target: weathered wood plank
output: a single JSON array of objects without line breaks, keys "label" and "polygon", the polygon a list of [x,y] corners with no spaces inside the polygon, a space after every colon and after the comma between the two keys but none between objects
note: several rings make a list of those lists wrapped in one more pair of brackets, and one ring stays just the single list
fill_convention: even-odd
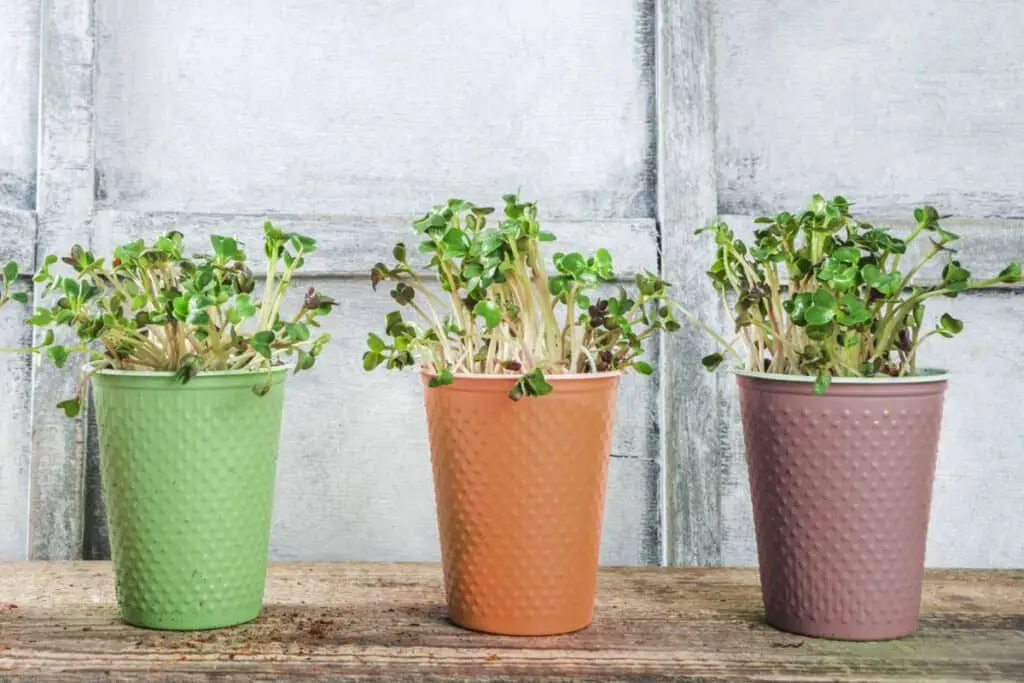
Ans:
[{"label": "weathered wood plank", "polygon": [[864,681],[1017,681],[1024,675],[1024,572],[932,571],[927,575],[920,632],[904,640],[876,643],[851,643],[798,637],[771,629],[764,623],[756,574],[752,569],[607,569],[601,571],[595,624],[584,631],[561,637],[507,638],[463,631],[446,620],[441,575],[437,565],[271,565],[265,611],[255,622],[235,628],[199,633],[162,633],[127,627],[117,618],[109,563],[11,563],[0,565],[0,596],[10,603],[0,608],[0,676],[8,680],[126,680],[143,675],[149,680],[265,680],[291,678],[313,680],[512,680],[733,681],[737,680]]},{"label": "weathered wood plank", "polygon": [[[717,210],[714,157],[714,120],[711,77],[712,61],[711,1],[707,0],[663,0],[659,3],[658,46],[658,217],[662,241],[662,274],[676,285],[675,294],[686,309],[716,326],[720,316],[714,293],[703,274],[701,240],[693,236],[693,230],[714,216]],[[664,364],[662,429],[666,474],[666,551],[669,564],[716,564],[720,559],[719,464],[723,456],[718,433],[720,403],[719,379],[704,372],[699,359],[708,352],[709,342],[699,330],[686,325],[681,332],[663,337],[663,357],[671,361]]]},{"label": "weathered wood plank", "polygon": [[525,196],[539,199],[547,214],[575,218],[650,217],[653,213],[652,83],[647,50],[646,0],[523,0],[516,4],[437,2],[391,4],[346,0],[331,3],[253,4],[242,13],[229,6],[194,0],[169,5],[112,0],[98,4],[99,56],[97,157],[99,202],[104,208],[237,212],[258,210],[375,215],[417,212],[455,192],[484,203],[521,186]]},{"label": "weathered wood plank", "polygon": [[[365,217],[338,215],[155,213],[105,210],[97,212],[93,226],[92,246],[100,253],[108,253],[119,244],[137,238],[151,239],[156,235],[174,229],[182,231],[190,248],[209,248],[208,235],[217,233],[237,236],[247,248],[255,269],[262,268],[266,261],[262,253],[263,224],[268,218],[284,229],[312,236],[318,240],[318,251],[308,257],[304,272],[307,276],[367,276],[373,265],[379,261],[392,262],[391,246],[399,241],[415,245],[416,234],[410,223],[420,215]],[[569,220],[565,219],[545,220],[543,213],[540,217],[545,229],[557,233],[559,240],[543,245],[547,253],[575,250],[588,255],[603,247],[613,252],[616,277],[627,279],[644,270],[657,270],[657,231],[654,219]],[[425,263],[426,259],[410,248],[410,257],[414,263]]]},{"label": "weathered wood plank", "polygon": [[40,4],[38,0],[0,0],[0,77],[0,147],[0,207],[32,211],[35,207],[35,158],[36,146]]},{"label": "weathered wood plank", "polygon": [[[38,178],[38,220],[37,263],[45,253],[66,251],[74,242],[86,242],[93,204],[94,184],[92,139],[93,109],[93,0],[45,0],[42,4],[39,173]],[[74,393],[77,376],[73,369],[57,370],[49,363],[33,365],[31,502],[29,512],[29,555],[38,559],[63,559],[81,557],[83,530],[84,485],[84,420],[68,420],[54,405]]]},{"label": "weathered wood plank", "polygon": [[[0,376],[3,389],[0,393],[0,559],[25,559],[27,555],[28,521],[25,514],[28,507],[30,483],[31,426],[31,392],[32,360],[29,354],[0,352]],[[0,348],[25,348],[31,344],[32,336],[31,327],[25,322],[29,316],[28,308],[12,303],[0,313]],[[21,238],[24,243],[31,245],[31,238]]]},{"label": "weathered wood plank", "polygon": [[[1024,91],[1018,66],[1024,58],[1024,47],[1016,37],[1024,18],[1024,5],[1014,0],[989,0],[981,12],[972,0],[908,0],[899,3],[877,0],[841,3],[779,3],[720,0],[715,3],[715,86],[719,196],[722,213],[756,213],[769,205],[803,203],[809,191],[845,194],[867,214],[904,216],[915,203],[927,201],[962,216],[1010,218],[1024,216],[1024,198],[1019,181],[1024,171]],[[827,36],[810,50],[806,49],[809,36]]]}]

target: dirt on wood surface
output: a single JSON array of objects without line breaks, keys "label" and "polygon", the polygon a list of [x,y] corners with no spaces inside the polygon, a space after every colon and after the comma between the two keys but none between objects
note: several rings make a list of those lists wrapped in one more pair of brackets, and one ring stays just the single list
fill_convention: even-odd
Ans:
[{"label": "dirt on wood surface", "polygon": [[584,631],[559,637],[511,638],[464,631],[447,621],[440,570],[436,565],[371,564],[277,565],[269,570],[266,606],[258,620],[237,627],[203,632],[158,632],[129,627],[117,617],[109,563],[10,563],[0,567],[0,680],[119,680],[156,679],[278,680],[294,678],[345,680],[761,680],[1024,680],[1024,572],[929,572],[919,633],[902,640],[878,643],[852,643],[804,638],[775,630],[764,623],[756,573],[747,569],[602,569],[595,623]]}]

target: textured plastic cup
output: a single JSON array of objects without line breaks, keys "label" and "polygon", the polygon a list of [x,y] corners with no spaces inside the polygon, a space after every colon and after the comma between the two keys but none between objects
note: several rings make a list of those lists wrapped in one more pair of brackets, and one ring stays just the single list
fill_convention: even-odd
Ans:
[{"label": "textured plastic cup", "polygon": [[737,372],[757,541],[761,582],[767,622],[782,630],[805,635],[848,640],[882,640],[905,636],[916,630],[920,608],[928,521],[947,374],[930,370],[912,378],[836,379],[822,396],[813,396],[813,378]]},{"label": "textured plastic cup", "polygon": [[123,619],[130,624],[153,629],[174,630],[213,629],[247,622],[258,616],[262,608],[270,524],[287,367],[274,368],[272,389],[261,398],[251,388],[266,381],[265,372],[227,372],[201,373],[182,386],[171,373],[100,371],[91,378],[99,431],[101,476],[107,514],[118,605]]},{"label": "textured plastic cup", "polygon": [[506,396],[517,378],[476,375],[457,376],[451,385],[424,389],[449,618],[466,629],[506,635],[554,635],[583,629],[593,621],[602,519],[619,374],[602,374],[547,377],[554,389],[549,395],[513,401]]}]

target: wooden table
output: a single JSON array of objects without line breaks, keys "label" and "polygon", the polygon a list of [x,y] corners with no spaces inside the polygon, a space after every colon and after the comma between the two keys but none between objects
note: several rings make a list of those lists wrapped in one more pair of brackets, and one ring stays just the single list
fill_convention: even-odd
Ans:
[{"label": "wooden table", "polygon": [[602,569],[596,623],[584,632],[562,637],[510,638],[465,632],[446,621],[440,570],[435,564],[289,564],[270,567],[265,612],[254,623],[220,631],[181,633],[148,631],[123,625],[115,611],[110,563],[0,563],[0,680],[428,680],[774,680],[828,681],[837,680],[987,680],[1024,681],[1024,572],[930,571],[920,632],[905,640],[876,643],[853,643],[803,638],[776,631],[764,623],[755,571],[745,569]]}]

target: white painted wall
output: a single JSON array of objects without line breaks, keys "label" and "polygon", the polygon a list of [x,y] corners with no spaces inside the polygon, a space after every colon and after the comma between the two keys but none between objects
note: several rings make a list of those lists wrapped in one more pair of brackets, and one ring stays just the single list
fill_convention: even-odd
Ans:
[{"label": "white painted wall", "polygon": [[[759,211],[799,207],[813,191],[845,193],[873,218],[899,218],[923,200],[957,215],[954,229],[973,238],[963,257],[982,271],[1024,254],[1024,123],[1023,49],[1015,35],[1024,23],[1024,5],[1010,1],[925,0],[816,3],[808,0],[587,0],[458,3],[451,0],[138,3],[130,0],[0,0],[0,253],[31,263],[34,252],[86,241],[101,251],[134,236],[183,227],[197,243],[214,230],[255,239],[264,216],[318,237],[324,249],[309,262],[315,283],[343,301],[328,329],[336,338],[318,369],[290,385],[272,542],[275,559],[436,559],[437,545],[420,388],[412,375],[364,374],[359,364],[366,330],[379,325],[390,299],[370,291],[365,272],[430,204],[456,193],[485,203],[520,185],[573,249],[612,248],[621,277],[662,266],[687,304],[713,318],[702,273],[710,251],[691,231],[717,211],[742,224]],[[623,386],[601,560],[609,564],[658,563],[751,564],[755,559],[742,445],[731,378],[704,375],[698,363],[707,341],[685,333],[654,354],[659,373]],[[940,454],[929,556],[930,565],[1024,566],[1024,543],[1014,531],[1024,505],[1023,421],[1018,420],[1024,364],[1013,354],[1024,320],[1020,290],[946,302],[968,325],[963,337],[931,346],[931,361],[954,369]],[[0,370],[11,389],[0,396],[0,557],[98,557],[107,553],[93,437],[50,412],[66,378],[6,356]],[[0,313],[0,345],[25,344],[29,338],[17,311]],[[318,421],[315,431],[298,428],[311,415]]]}]

